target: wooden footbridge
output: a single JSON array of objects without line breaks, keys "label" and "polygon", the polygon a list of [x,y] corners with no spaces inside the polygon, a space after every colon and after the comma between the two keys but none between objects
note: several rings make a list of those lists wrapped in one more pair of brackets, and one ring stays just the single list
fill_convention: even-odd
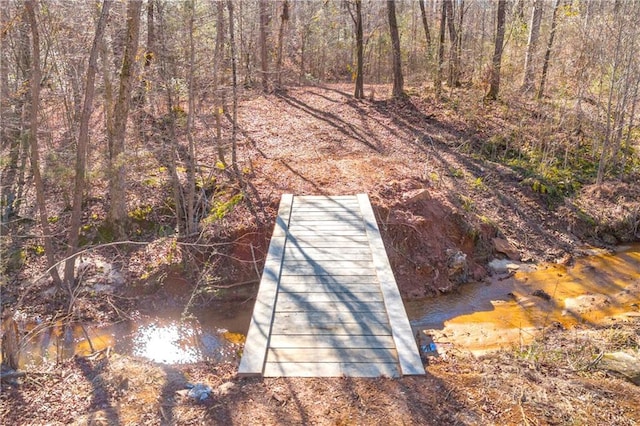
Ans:
[{"label": "wooden footbridge", "polygon": [[244,376],[283,377],[326,377],[337,376],[366,377],[420,375],[425,373],[405,310],[383,244],[371,205],[366,194],[351,196],[294,196],[286,193],[282,197],[238,374]]}]

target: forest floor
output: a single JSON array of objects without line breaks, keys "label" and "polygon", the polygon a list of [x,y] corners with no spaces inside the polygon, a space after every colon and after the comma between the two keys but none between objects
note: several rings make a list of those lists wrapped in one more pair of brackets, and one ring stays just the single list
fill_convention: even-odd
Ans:
[{"label": "forest floor", "polygon": [[[202,178],[201,188],[211,187],[220,201],[212,207],[217,219],[195,241],[175,242],[169,237],[152,239],[170,226],[165,200],[170,193],[162,149],[153,141],[134,147],[135,161],[131,161],[131,208],[135,234],[141,245],[127,250],[111,245],[87,254],[87,279],[104,271],[89,266],[99,260],[115,264],[127,285],[114,288],[115,296],[78,291],[73,313],[78,320],[113,321],[121,315],[165,301],[215,306],[216,297],[234,298],[255,295],[255,283],[281,194],[370,194],[401,294],[406,298],[420,298],[454,290],[463,283],[482,281],[491,272],[486,264],[493,258],[506,256],[523,261],[569,263],[589,245],[608,246],[639,239],[640,183],[636,180],[610,182],[597,188],[578,176],[557,176],[539,168],[525,150],[513,151],[513,146],[548,139],[550,148],[559,140],[576,142],[590,129],[556,125],[546,115],[565,114],[552,105],[510,101],[487,105],[457,98],[437,102],[412,91],[407,99],[396,101],[385,98],[387,87],[376,87],[371,99],[356,101],[350,95],[351,86],[293,88],[270,95],[251,94],[241,101],[239,112],[238,159],[244,181],[250,185],[241,204],[238,185],[223,182],[224,167],[216,164],[216,147],[208,143],[212,116],[199,123],[198,159],[214,173]],[[640,423],[640,388],[591,364],[601,351],[639,346],[638,319],[612,327],[588,327],[566,330],[551,328],[530,346],[514,348],[478,358],[458,352],[424,360],[427,376],[396,379],[244,379],[236,377],[237,364],[162,365],[117,354],[75,357],[52,368],[28,373],[20,386],[2,385],[0,420],[4,424],[76,423],[81,424],[630,424]],[[3,311],[20,311],[23,315],[47,317],[57,305],[46,297],[47,283],[26,284],[44,270],[44,257],[30,249],[23,264],[3,285]],[[90,242],[103,242],[104,186],[96,183],[90,193],[84,238]],[[211,293],[187,287],[179,295],[162,287],[168,273],[196,258],[198,266],[179,270],[189,281],[207,284],[204,275],[216,275]],[[179,392],[188,383],[205,382],[215,390],[209,399],[196,403]],[[59,206],[51,204],[53,233],[64,228],[67,218],[61,195]],[[462,267],[452,264],[462,253],[466,261]]]}]

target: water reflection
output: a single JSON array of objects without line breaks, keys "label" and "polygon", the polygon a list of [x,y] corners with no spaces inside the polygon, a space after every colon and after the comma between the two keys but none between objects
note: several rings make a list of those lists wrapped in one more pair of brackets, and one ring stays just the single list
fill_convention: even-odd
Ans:
[{"label": "water reflection", "polygon": [[154,323],[138,327],[134,335],[132,342],[132,355],[139,356],[155,362],[171,364],[180,363],[193,363],[204,359],[202,351],[199,344],[198,337],[202,332],[197,325],[173,323],[165,324],[156,322]]},{"label": "water reflection", "polygon": [[494,278],[490,283],[464,286],[459,292],[432,299],[406,302],[406,308],[414,329],[422,331],[444,346],[450,345],[479,354],[487,351],[531,341],[541,328],[552,326],[572,327],[578,324],[599,324],[628,320],[629,316],[638,315],[640,300],[640,245],[636,244],[622,248],[615,254],[601,254],[578,259],[572,267],[557,265],[542,265],[534,270],[520,271],[508,279]]},{"label": "water reflection", "polygon": [[19,324],[20,328],[26,335],[22,342],[20,362],[21,368],[38,365],[44,362],[54,362],[76,356],[86,356],[98,351],[109,349],[118,353],[140,357],[159,363],[176,364],[191,363],[203,361],[222,362],[235,361],[249,326],[251,313],[250,306],[245,309],[240,309],[236,306],[224,306],[197,312],[194,319],[182,320],[179,312],[163,312],[157,317],[140,315],[134,320],[121,322],[104,326],[98,326],[91,324],[65,324],[58,322],[52,325],[40,324],[34,322]]}]

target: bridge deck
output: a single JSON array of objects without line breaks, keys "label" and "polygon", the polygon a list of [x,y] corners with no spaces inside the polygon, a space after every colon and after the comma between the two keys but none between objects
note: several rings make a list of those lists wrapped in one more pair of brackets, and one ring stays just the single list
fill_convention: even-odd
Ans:
[{"label": "bridge deck", "polygon": [[282,197],[239,370],[240,375],[260,375],[266,377],[324,377],[339,376],[366,377],[420,375],[425,373],[405,310],[388,260],[371,205],[366,194],[354,196],[295,196],[286,194]]}]

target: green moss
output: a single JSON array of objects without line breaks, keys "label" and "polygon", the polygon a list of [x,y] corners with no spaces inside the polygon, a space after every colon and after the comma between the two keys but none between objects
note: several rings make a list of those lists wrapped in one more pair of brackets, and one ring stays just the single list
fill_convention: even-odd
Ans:
[{"label": "green moss", "polygon": [[158,178],[156,177],[150,177],[143,180],[143,185],[153,188],[156,188],[160,186],[160,183]]},{"label": "green moss", "polygon": [[[4,265],[6,272],[11,272],[20,270],[24,266],[26,262],[27,257],[27,253],[25,249],[22,248],[11,251],[6,258],[6,262]],[[4,254],[2,257],[4,258]]]},{"label": "green moss", "polygon": [[461,178],[464,176],[464,172],[460,169],[452,167],[450,167],[449,170],[450,175],[456,178]]},{"label": "green moss", "polygon": [[153,209],[152,206],[148,205],[143,205],[145,206],[140,206],[129,212],[128,215],[130,218],[139,221],[146,221],[148,218]]},{"label": "green moss", "polygon": [[244,197],[242,193],[240,193],[235,195],[226,201],[219,201],[221,200],[215,201],[209,215],[202,221],[206,224],[214,223],[214,222],[223,218],[230,212],[233,210],[233,209]]},{"label": "green moss", "polygon": [[116,237],[115,230],[113,226],[107,223],[103,223],[97,227],[97,231],[96,236],[94,239],[94,243],[98,244],[107,243],[115,241]]}]

